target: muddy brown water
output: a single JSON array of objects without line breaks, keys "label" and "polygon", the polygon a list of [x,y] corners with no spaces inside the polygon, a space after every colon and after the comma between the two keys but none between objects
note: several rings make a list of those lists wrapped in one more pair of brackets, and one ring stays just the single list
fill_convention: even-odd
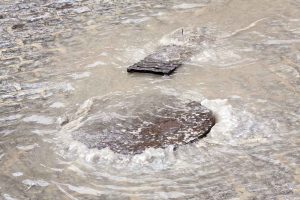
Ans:
[{"label": "muddy brown water", "polygon": [[[9,1],[0,2],[1,15],[0,20],[0,82],[0,198],[5,199],[293,199],[299,198],[299,160],[300,100],[299,96],[300,82],[300,2],[296,0],[284,0],[244,1],[240,0],[166,1],[102,1],[98,0],[76,1],[71,0],[31,1]],[[148,96],[154,97],[158,107],[171,109],[182,108],[189,102],[197,102],[211,110],[216,117],[216,123],[206,137],[194,143],[180,146],[174,151],[172,146],[164,148],[147,148],[139,154],[127,155],[116,153],[108,148],[88,148],[87,143],[94,141],[94,137],[75,139],[76,130],[84,129],[82,125],[87,124],[92,128],[95,120],[109,123],[111,128],[118,127],[120,131],[129,129],[126,123],[115,123],[111,120],[126,122],[125,117],[136,117],[129,111],[152,107],[153,103],[146,100]],[[148,74],[127,74],[127,67],[139,61],[164,45],[196,45],[199,50],[171,76],[159,76]],[[186,38],[193,38],[198,32],[204,40],[200,44]],[[163,100],[168,96],[175,96],[176,102]],[[183,30],[184,38],[178,38],[176,34]],[[89,107],[98,106],[94,113],[89,112]],[[159,112],[144,113],[157,117]],[[123,112],[128,104],[132,103],[130,110]],[[103,102],[103,106],[94,103]],[[172,126],[177,127],[171,120]]]}]

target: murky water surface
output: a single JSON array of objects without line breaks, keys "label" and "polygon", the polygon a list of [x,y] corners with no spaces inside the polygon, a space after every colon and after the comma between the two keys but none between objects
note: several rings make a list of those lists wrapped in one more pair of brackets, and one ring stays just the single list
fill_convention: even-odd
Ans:
[{"label": "murky water surface", "polygon": [[[139,1],[53,0],[49,1],[5,1],[0,4],[0,31],[2,35],[0,41],[0,84],[0,197],[7,200],[16,199],[299,199],[300,185],[299,167],[300,93],[300,0],[257,0],[247,1],[237,0]],[[95,148],[101,135],[95,130],[102,129],[118,130],[118,143],[122,140],[122,132],[128,131],[131,125],[126,118],[137,119],[140,124],[149,122],[148,118],[160,114],[159,108],[183,109],[188,101],[200,103],[214,112],[217,121],[208,136],[196,142],[178,147],[175,152],[173,146],[165,148],[148,148],[137,154],[122,154],[107,148]],[[171,76],[162,76],[147,74],[127,74],[126,68],[153,52],[162,45],[180,45],[195,49],[192,57]],[[122,145],[126,146],[127,138]]]}]

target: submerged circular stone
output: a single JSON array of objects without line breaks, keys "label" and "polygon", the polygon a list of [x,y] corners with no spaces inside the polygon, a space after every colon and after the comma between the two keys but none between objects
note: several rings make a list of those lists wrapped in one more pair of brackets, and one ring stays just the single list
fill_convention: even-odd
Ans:
[{"label": "submerged circular stone", "polygon": [[165,148],[170,145],[176,146],[190,143],[206,135],[215,123],[215,120],[212,112],[197,102],[192,101],[188,102],[184,102],[173,96],[165,96],[161,97],[157,96],[138,97],[134,96],[130,97],[115,96],[114,98],[106,98],[94,99],[89,102],[90,106],[82,108],[76,113],[83,116],[76,116],[82,119],[79,127],[72,131],[72,137],[81,142],[90,148],[99,148],[97,149],[109,148],[115,152],[123,154],[137,154],[141,153],[147,148]]}]

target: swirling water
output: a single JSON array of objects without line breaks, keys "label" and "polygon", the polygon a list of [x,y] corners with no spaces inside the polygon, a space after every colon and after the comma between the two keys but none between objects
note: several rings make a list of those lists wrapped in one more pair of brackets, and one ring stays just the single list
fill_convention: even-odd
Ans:
[{"label": "swirling water", "polygon": [[[80,19],[73,35],[64,40],[56,47],[59,51],[53,55],[53,61],[36,70],[37,78],[26,82],[21,82],[29,76],[24,72],[18,84],[11,85],[18,91],[11,94],[8,88],[1,97],[1,103],[13,106],[16,102],[23,104],[21,108],[13,112],[3,106],[0,115],[1,128],[0,133],[0,191],[3,199],[295,199],[299,198],[299,178],[300,82],[300,2],[296,0],[287,0],[243,1],[239,0],[167,1],[128,1],[119,2],[113,1],[104,1],[113,7],[113,11],[97,15],[97,6],[102,7],[102,1],[87,1],[87,5],[92,13],[87,18]],[[147,148],[142,154],[128,155],[116,153],[109,149],[88,148],[85,144],[73,138],[71,129],[81,125],[81,119],[90,117],[88,111],[95,98],[105,101],[105,109],[98,105],[99,112],[95,118],[100,121],[111,120],[111,116],[118,118],[117,113],[126,106],[127,102],[130,98],[131,108],[135,109],[134,105],[152,106],[152,102],[144,99],[157,94],[157,102],[167,95],[172,95],[181,107],[186,101],[196,101],[212,110],[216,116],[217,122],[207,137],[188,145],[184,145],[174,150],[172,146],[164,149]],[[152,52],[160,46],[169,44],[194,45],[198,50],[186,64],[181,67],[171,76],[161,76],[146,74],[127,74],[126,67],[138,61]],[[200,42],[189,39],[198,34],[205,38]],[[183,39],[177,34],[183,29]],[[85,12],[82,8],[76,12]],[[13,101],[5,100],[12,97]],[[161,102],[165,106],[172,106]]]}]

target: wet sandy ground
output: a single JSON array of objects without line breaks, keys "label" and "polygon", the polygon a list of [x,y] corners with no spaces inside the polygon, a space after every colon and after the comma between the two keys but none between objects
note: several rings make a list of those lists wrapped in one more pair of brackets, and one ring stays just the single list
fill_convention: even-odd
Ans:
[{"label": "wet sandy ground", "polygon": [[[9,1],[0,2],[0,198],[5,199],[284,199],[299,199],[299,184],[300,76],[300,2],[296,0],[250,1],[233,0],[173,1],[107,1],[93,0]],[[171,149],[149,149],[140,155],[130,156],[119,155],[107,149],[100,150],[89,149],[83,144],[75,140],[62,124],[72,118],[80,106],[84,111],[86,102],[94,97],[105,98],[117,105],[111,110],[103,110],[99,120],[119,111],[123,102],[118,96],[130,97],[139,101],[139,96],[156,92],[158,95],[173,94],[183,101],[189,99],[197,101],[214,111],[217,116],[217,122],[208,137],[196,143],[179,148],[175,152]],[[128,75],[125,69],[162,45],[177,43],[172,32],[183,28],[188,36],[190,29],[198,28],[206,40],[198,47],[202,50],[170,77],[147,75]],[[89,117],[89,112],[82,112],[82,116]]]}]

